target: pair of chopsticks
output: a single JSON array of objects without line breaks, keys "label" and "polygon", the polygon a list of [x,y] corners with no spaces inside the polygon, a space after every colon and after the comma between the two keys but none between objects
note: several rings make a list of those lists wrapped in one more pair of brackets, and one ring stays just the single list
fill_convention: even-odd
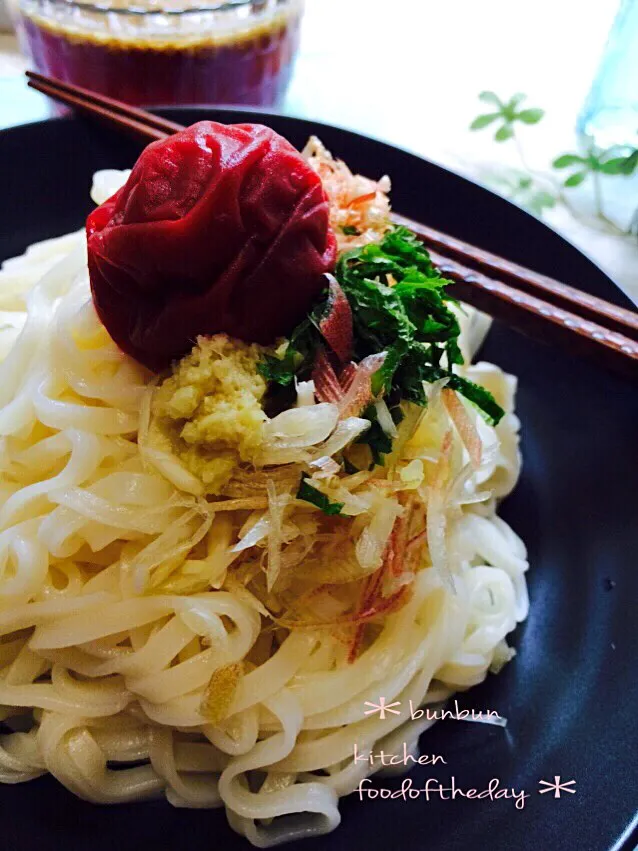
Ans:
[{"label": "pair of chopsticks", "polygon": [[[638,312],[619,307],[419,223],[395,214],[393,220],[412,229],[428,248],[433,261],[445,276],[453,281],[452,294],[534,339],[567,347],[569,351],[594,358],[598,363],[638,379]],[[182,125],[158,117],[146,111],[85,89],[28,71],[29,86],[80,111],[145,140],[163,139],[183,129]]]}]

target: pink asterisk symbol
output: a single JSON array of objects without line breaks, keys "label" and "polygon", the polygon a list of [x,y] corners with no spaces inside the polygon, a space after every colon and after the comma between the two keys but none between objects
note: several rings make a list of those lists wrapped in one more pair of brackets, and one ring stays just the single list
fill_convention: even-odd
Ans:
[{"label": "pink asterisk symbol", "polygon": [[400,712],[392,707],[401,705],[399,701],[396,701],[390,704],[386,704],[386,697],[380,697],[378,705],[367,701],[363,704],[372,708],[364,712],[365,716],[379,712],[380,720],[385,720],[387,712],[400,716]]},{"label": "pink asterisk symbol", "polygon": [[547,792],[554,791],[554,798],[561,798],[561,791],[570,793],[571,794],[575,794],[575,789],[569,787],[575,786],[576,782],[575,780],[561,782],[560,776],[554,776],[554,783],[543,780],[539,781],[539,786],[544,785],[545,789],[539,789],[539,793],[543,794]]}]

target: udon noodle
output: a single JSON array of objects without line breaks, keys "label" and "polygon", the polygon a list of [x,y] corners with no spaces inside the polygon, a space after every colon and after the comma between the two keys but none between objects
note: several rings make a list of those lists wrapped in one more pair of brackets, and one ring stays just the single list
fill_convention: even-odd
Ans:
[{"label": "udon noodle", "polygon": [[[353,662],[337,630],[272,623],[262,602],[240,581],[243,559],[253,550],[240,544],[268,508],[268,496],[211,501],[180,488],[143,457],[137,438],[151,375],[119,351],[97,319],[90,297],[82,232],[34,245],[24,256],[6,263],[0,276],[1,342],[8,353],[0,366],[0,636],[0,713],[10,732],[0,738],[0,781],[16,784],[49,772],[80,798],[105,805],[165,796],[176,807],[225,807],[231,826],[258,846],[329,831],[340,823],[338,801],[376,768],[352,758],[355,743],[360,754],[416,738],[432,721],[416,726],[402,716],[363,715],[366,700],[439,705],[455,692],[475,685],[512,656],[504,638],[527,614],[525,546],[496,512],[497,501],[513,488],[519,471],[518,422],[513,410],[516,379],[486,362],[461,368],[467,376],[489,387],[507,413],[496,429],[475,418],[482,445],[478,469],[461,465],[464,448],[458,432],[450,428],[451,452],[462,459],[456,486],[445,492],[446,505],[427,520],[432,565],[417,571],[408,602],[379,621],[373,638]],[[122,172],[98,173],[94,198],[101,202],[126,178]],[[447,418],[440,387],[432,387],[425,417]],[[469,311],[463,315],[462,345],[470,351],[478,319]],[[441,442],[421,453],[419,464],[437,466]],[[433,566],[443,547],[450,576]]]}]

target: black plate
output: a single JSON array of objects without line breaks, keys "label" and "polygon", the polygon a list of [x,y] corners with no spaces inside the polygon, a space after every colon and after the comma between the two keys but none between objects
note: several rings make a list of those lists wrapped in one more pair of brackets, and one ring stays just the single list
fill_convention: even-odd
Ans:
[{"label": "black plate", "polygon": [[[458,721],[439,724],[422,738],[422,752],[442,754],[448,765],[414,770],[415,786],[427,776],[454,777],[459,787],[484,789],[491,779],[530,795],[522,812],[509,800],[360,801],[356,795],[342,802],[343,824],[334,834],[290,847],[324,851],[343,849],[489,849],[493,851],[603,851],[634,848],[638,781],[636,601],[638,597],[636,498],[638,399],[634,385],[494,325],[481,356],[520,376],[518,410],[523,426],[524,473],[519,486],[503,507],[503,514],[529,545],[531,608],[529,618],[516,637],[518,655],[502,674],[462,697],[461,705],[476,709],[497,709],[510,720],[506,730]],[[497,196],[425,160],[355,134],[290,118],[243,112],[186,109],[169,113],[185,125],[203,117],[268,123],[300,147],[313,132],[357,171],[373,176],[392,175],[394,207],[401,212],[619,304],[628,304],[622,293],[591,262],[547,227]],[[0,134],[3,198],[0,210],[0,259],[19,253],[31,242],[79,227],[89,209],[88,191],[91,173],[100,167],[130,167],[140,146],[75,118],[18,127]],[[138,851],[142,848],[236,849],[249,847],[229,830],[222,812],[176,810],[164,802],[108,808],[81,803],[48,777],[27,785],[0,788],[0,821],[5,849]],[[539,780],[576,780],[576,794],[539,794]],[[401,780],[382,780],[382,786],[399,785]]]}]

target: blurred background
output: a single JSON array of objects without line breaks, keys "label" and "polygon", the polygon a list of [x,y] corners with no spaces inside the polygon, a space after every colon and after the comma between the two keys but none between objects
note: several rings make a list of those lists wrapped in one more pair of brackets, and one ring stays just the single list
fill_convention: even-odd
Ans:
[{"label": "blurred background", "polygon": [[292,114],[348,127],[405,147],[490,187],[539,216],[590,255],[629,294],[638,302],[638,0],[533,0],[445,0],[256,0],[203,3],[190,0],[107,0],[93,5],[82,0],[0,0],[0,127],[45,118],[53,109],[44,97],[26,88],[23,73],[27,66],[141,104],[238,102],[265,105]]}]

